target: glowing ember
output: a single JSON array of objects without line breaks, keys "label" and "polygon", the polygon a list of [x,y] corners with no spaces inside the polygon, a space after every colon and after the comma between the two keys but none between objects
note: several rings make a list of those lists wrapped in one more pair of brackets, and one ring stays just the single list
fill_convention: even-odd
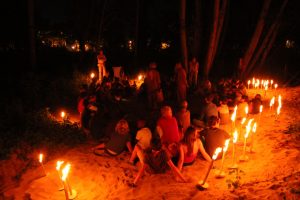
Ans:
[{"label": "glowing ember", "polygon": [[43,161],[43,154],[39,154],[39,162],[42,163]]},{"label": "glowing ember", "polygon": [[216,148],[216,149],[213,156],[212,157],[213,161],[214,159],[215,161],[218,156],[218,154],[223,150],[221,149],[223,148],[220,147]]},{"label": "glowing ember", "polygon": [[65,181],[66,181],[66,179],[68,175],[70,168],[71,165],[68,163],[62,170],[62,180]]}]

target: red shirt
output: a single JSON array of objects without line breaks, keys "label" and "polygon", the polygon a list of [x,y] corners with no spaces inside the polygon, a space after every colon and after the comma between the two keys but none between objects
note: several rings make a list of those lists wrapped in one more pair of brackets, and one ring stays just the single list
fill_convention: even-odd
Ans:
[{"label": "red shirt", "polygon": [[163,134],[161,138],[162,143],[170,143],[179,142],[180,140],[180,136],[178,128],[178,125],[175,117],[168,118],[162,117],[158,120],[157,125],[160,126],[163,132]]}]

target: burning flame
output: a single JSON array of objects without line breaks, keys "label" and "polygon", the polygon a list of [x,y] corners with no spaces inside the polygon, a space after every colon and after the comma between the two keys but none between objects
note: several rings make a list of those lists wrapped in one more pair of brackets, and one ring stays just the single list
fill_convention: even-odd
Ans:
[{"label": "burning flame", "polygon": [[43,154],[41,152],[39,155],[39,162],[42,163],[43,161]]},{"label": "burning flame", "polygon": [[66,115],[66,114],[63,110],[61,113],[61,117],[64,119]]},{"label": "burning flame", "polygon": [[233,135],[233,143],[235,144],[237,142],[238,134],[237,130],[236,129]]},{"label": "burning flame", "polygon": [[273,96],[270,102],[270,107],[272,107],[274,105],[275,101],[275,97]]},{"label": "burning flame", "polygon": [[59,171],[61,167],[61,165],[65,162],[63,161],[57,161],[56,168],[57,171]]},{"label": "burning flame", "polygon": [[223,152],[226,152],[227,151],[230,140],[231,139],[227,139],[225,142],[223,149]]},{"label": "burning flame", "polygon": [[275,84],[274,86],[275,90],[278,86],[278,84]]},{"label": "burning flame", "polygon": [[92,79],[96,76],[95,75],[94,73],[91,73],[90,76]]},{"label": "burning flame", "polygon": [[277,115],[281,114],[280,113],[281,106],[278,106],[277,109]]},{"label": "burning flame", "polygon": [[138,80],[141,81],[143,77],[142,75],[138,75]]},{"label": "burning flame", "polygon": [[255,133],[257,128],[257,123],[255,122],[252,128],[252,132]]},{"label": "burning flame", "polygon": [[65,181],[68,175],[70,168],[71,165],[68,163],[62,170],[62,180]]},{"label": "burning flame", "polygon": [[243,136],[246,138],[248,138],[251,128],[251,124],[254,119],[253,118],[249,120],[247,125],[246,128],[246,134]]},{"label": "burning flame", "polygon": [[245,116],[241,121],[241,125],[243,125],[245,122],[246,120]]},{"label": "burning flame", "polygon": [[281,107],[282,106],[281,101],[281,95],[279,95],[278,98],[278,105]]},{"label": "burning flame", "polygon": [[234,111],[232,114],[231,119],[233,121],[235,121],[237,109],[237,106],[235,106]]},{"label": "burning flame", "polygon": [[273,83],[273,80],[270,81],[272,86]]},{"label": "burning flame", "polygon": [[214,159],[215,161],[218,156],[218,154],[223,150],[221,149],[223,148],[220,147],[216,148],[216,149],[213,156],[212,157],[213,161]]},{"label": "burning flame", "polygon": [[260,113],[262,113],[263,109],[263,105],[260,105]]},{"label": "burning flame", "polygon": [[245,109],[245,113],[248,114],[248,106],[246,106]]},{"label": "burning flame", "polygon": [[251,82],[250,79],[249,81],[248,79],[248,86]]}]

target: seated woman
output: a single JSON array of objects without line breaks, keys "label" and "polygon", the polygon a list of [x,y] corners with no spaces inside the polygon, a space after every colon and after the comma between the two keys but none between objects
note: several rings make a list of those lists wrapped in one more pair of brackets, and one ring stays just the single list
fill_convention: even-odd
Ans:
[{"label": "seated woman", "polygon": [[137,154],[141,163],[141,167],[139,171],[132,184],[132,186],[136,186],[136,184],[146,169],[150,171],[150,173],[157,174],[161,173],[165,173],[170,167],[176,177],[180,178],[183,182],[187,182],[186,180],[175,165],[173,163],[170,157],[170,154],[167,149],[163,146],[159,137],[155,137],[152,141],[151,148],[144,152],[140,149],[140,147]]},{"label": "seated woman", "polygon": [[197,138],[196,134],[196,130],[194,127],[190,126],[186,131],[184,135],[184,137],[180,145],[179,154],[180,152],[179,160],[177,165],[179,170],[181,171],[183,166],[185,166],[193,164],[196,158],[199,151],[200,151],[202,155],[206,160],[210,162],[212,160],[211,158],[206,152],[204,148],[202,143],[199,138]]},{"label": "seated woman", "polygon": [[129,127],[128,123],[125,119],[121,119],[116,125],[115,127],[115,131],[111,134],[110,141],[109,139],[106,143],[102,143],[95,147],[94,149],[94,153],[97,155],[101,155],[101,151],[100,153],[99,150],[103,150],[110,155],[114,156],[118,155],[123,152],[126,146],[131,154],[132,151],[131,140],[129,132]]}]

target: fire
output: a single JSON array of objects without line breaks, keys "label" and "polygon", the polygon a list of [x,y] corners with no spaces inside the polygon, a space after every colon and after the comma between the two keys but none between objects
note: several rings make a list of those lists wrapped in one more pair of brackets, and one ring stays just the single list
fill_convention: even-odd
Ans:
[{"label": "fire", "polygon": [[39,155],[39,162],[42,163],[43,161],[43,154],[41,152]]},{"label": "fire", "polygon": [[225,142],[223,149],[223,152],[226,152],[227,151],[230,140],[231,139],[227,139]]},{"label": "fire", "polygon": [[278,98],[278,105],[281,107],[282,106],[281,101],[281,95],[279,95]]},{"label": "fire", "polygon": [[218,156],[218,154],[223,150],[221,149],[223,148],[220,147],[216,148],[216,149],[213,156],[212,157],[213,161],[214,159],[215,161]]},{"label": "fire", "polygon": [[57,171],[59,171],[61,167],[61,165],[65,162],[63,161],[57,161],[56,168]]},{"label": "fire", "polygon": [[270,102],[270,107],[272,107],[274,105],[275,101],[275,97],[273,96]]},{"label": "fire", "polygon": [[277,89],[278,85],[279,84],[274,84],[274,88]]},{"label": "fire", "polygon": [[281,106],[278,106],[277,109],[277,115],[281,114],[280,113]]},{"label": "fire", "polygon": [[246,119],[246,117],[244,117],[241,121],[241,125],[243,125],[245,123]]},{"label": "fire", "polygon": [[65,181],[68,175],[70,168],[71,165],[68,163],[62,170],[62,180]]},{"label": "fire", "polygon": [[263,105],[260,105],[260,113],[262,113],[263,109]]},{"label": "fire", "polygon": [[66,115],[66,114],[63,110],[61,113],[61,118],[63,118],[64,119]]},{"label": "fire", "polygon": [[232,114],[231,119],[233,122],[235,121],[237,109],[237,106],[235,106],[234,111]]},{"label": "fire", "polygon": [[235,144],[237,142],[238,134],[237,130],[236,129],[233,135],[233,143]]},{"label": "fire", "polygon": [[138,75],[138,80],[141,81],[143,77],[142,75]]},{"label": "fire", "polygon": [[249,79],[248,81],[248,85],[250,85],[251,81]]},{"label": "fire", "polygon": [[247,105],[245,108],[245,113],[248,114],[248,109],[249,109]]},{"label": "fire", "polygon": [[91,73],[90,76],[92,79],[96,76],[95,75],[94,73]]},{"label": "fire", "polygon": [[252,132],[255,133],[257,128],[257,123],[255,122],[252,128]]},{"label": "fire", "polygon": [[251,130],[251,124],[253,120],[253,118],[249,120],[247,125],[246,128],[246,134],[244,135],[245,139],[246,137],[247,139]]}]

